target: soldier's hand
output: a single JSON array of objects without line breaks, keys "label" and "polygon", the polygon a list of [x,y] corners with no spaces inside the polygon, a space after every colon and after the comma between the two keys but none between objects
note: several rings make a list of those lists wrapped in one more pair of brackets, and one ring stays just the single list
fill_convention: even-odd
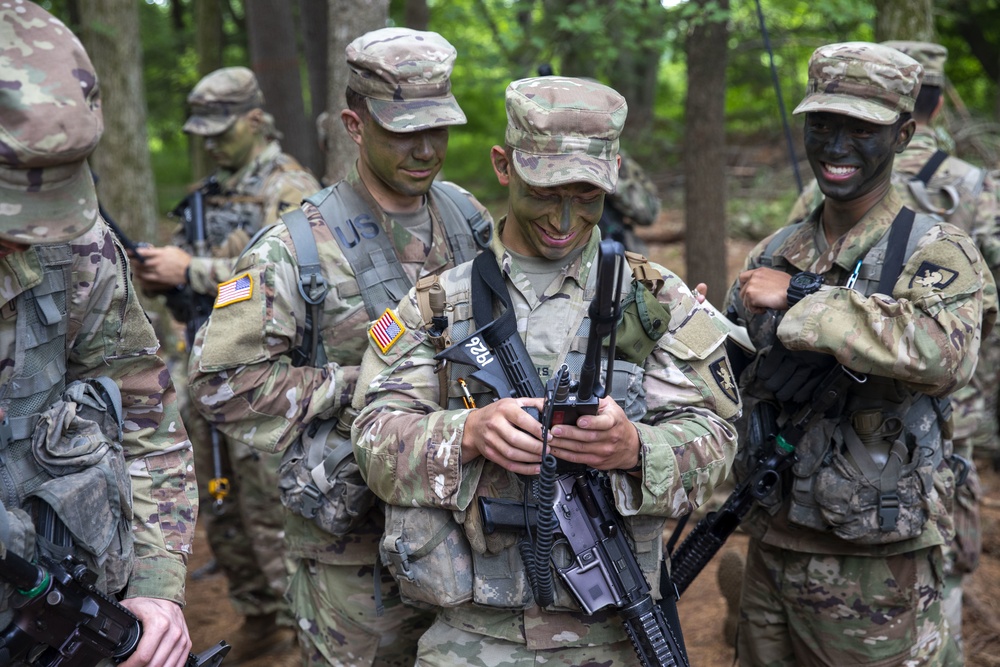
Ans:
[{"label": "soldier's hand", "polygon": [[141,263],[136,263],[132,267],[135,276],[142,284],[144,288],[156,291],[161,291],[187,284],[187,276],[186,272],[191,263],[192,256],[177,246],[165,246],[163,247],[143,247],[137,248],[136,253],[145,260]]},{"label": "soldier's hand", "polygon": [[788,310],[787,292],[791,276],[785,272],[765,267],[744,271],[739,276],[740,289],[739,295],[747,311],[757,315],[762,314],[768,309],[783,310]]},{"label": "soldier's hand", "polygon": [[517,474],[534,475],[539,473],[541,456],[541,424],[523,410],[521,406],[531,406],[541,409],[542,399],[519,399],[505,398],[482,407],[471,410],[466,421],[461,445],[463,462],[469,462],[480,455]]},{"label": "soldier's hand", "polygon": [[638,464],[641,445],[636,427],[630,422],[621,407],[611,397],[600,398],[597,415],[580,416],[575,426],[561,425],[552,427],[549,445],[551,453],[558,458],[569,462],[582,464],[601,470],[623,469],[627,470]]},{"label": "soldier's hand", "polygon": [[121,603],[139,618],[143,626],[143,633],[136,651],[120,667],[184,667],[191,648],[191,642],[185,620],[180,605],[168,600],[138,597],[125,599]]}]

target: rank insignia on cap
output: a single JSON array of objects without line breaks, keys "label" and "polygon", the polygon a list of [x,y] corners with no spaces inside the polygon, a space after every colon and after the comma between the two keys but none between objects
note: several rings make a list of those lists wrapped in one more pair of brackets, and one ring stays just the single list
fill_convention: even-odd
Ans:
[{"label": "rank insignia on cap", "polygon": [[249,273],[245,273],[228,281],[219,284],[217,298],[214,307],[216,309],[238,302],[250,299],[253,292],[253,279]]},{"label": "rank insignia on cap", "polygon": [[735,379],[725,357],[713,362],[709,367],[713,378],[724,395],[735,403],[739,403],[739,394]]},{"label": "rank insignia on cap", "polygon": [[370,337],[374,340],[383,354],[387,353],[396,341],[404,334],[406,330],[404,326],[398,319],[391,309],[387,308],[384,312],[372,325],[369,330]]},{"label": "rank insignia on cap", "polygon": [[924,260],[909,283],[909,288],[918,287],[943,289],[952,283],[959,275],[957,272],[940,266]]}]

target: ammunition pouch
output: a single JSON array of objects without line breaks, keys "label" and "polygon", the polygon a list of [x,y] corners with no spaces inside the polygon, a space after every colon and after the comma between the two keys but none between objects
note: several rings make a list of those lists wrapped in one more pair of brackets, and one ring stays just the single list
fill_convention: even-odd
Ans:
[{"label": "ammunition pouch", "polygon": [[343,411],[340,418],[314,422],[285,452],[278,470],[280,496],[282,504],[294,513],[311,520],[321,529],[335,536],[346,535],[363,523],[370,510],[376,505],[376,498],[365,483],[354,457],[350,437],[344,434],[355,414],[348,409]]},{"label": "ammunition pouch", "polygon": [[[97,589],[111,593],[122,590],[130,578],[134,553],[132,494],[131,482],[121,443],[121,397],[117,386],[105,377],[96,380],[76,381],[67,386],[62,399],[40,415],[31,442],[34,471],[22,470],[27,490],[23,505],[34,517],[38,555],[57,562],[72,553],[83,560],[98,576]],[[72,539],[65,541],[64,529]]]}]

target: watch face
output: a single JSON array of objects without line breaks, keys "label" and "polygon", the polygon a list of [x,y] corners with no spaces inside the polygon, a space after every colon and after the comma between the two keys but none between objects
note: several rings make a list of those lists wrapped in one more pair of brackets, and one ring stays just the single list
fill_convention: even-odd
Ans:
[{"label": "watch face", "polygon": [[816,274],[806,272],[802,272],[795,275],[791,278],[790,284],[799,289],[817,289],[822,283],[822,279]]}]

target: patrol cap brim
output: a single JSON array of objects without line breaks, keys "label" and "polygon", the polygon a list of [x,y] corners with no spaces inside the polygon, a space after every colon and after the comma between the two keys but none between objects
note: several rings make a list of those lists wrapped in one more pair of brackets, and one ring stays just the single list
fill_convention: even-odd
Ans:
[{"label": "patrol cap brim", "polygon": [[468,120],[453,95],[443,97],[410,99],[405,101],[395,100],[384,100],[371,97],[366,97],[367,107],[371,115],[380,126],[392,132],[407,133],[442,127],[465,124]]},{"label": "patrol cap brim", "polygon": [[95,224],[99,216],[98,202],[91,171],[86,160],[40,169],[12,169],[0,166],[0,240],[26,244],[66,242],[83,234]]},{"label": "patrol cap brim", "polygon": [[513,148],[513,165],[520,178],[530,185],[537,187],[554,187],[581,182],[590,183],[610,194],[615,193],[618,177],[617,159],[607,160],[580,153],[555,155],[531,153],[521,149]]},{"label": "patrol cap brim", "polygon": [[901,115],[898,111],[869,100],[864,99],[854,95],[846,95],[817,92],[806,96],[792,113],[797,114],[816,112],[825,112],[845,115],[881,125],[890,125],[896,122]]},{"label": "patrol cap brim", "polygon": [[236,122],[238,115],[205,115],[197,114],[189,117],[183,127],[183,132],[201,136],[211,136],[220,134],[226,131]]}]

